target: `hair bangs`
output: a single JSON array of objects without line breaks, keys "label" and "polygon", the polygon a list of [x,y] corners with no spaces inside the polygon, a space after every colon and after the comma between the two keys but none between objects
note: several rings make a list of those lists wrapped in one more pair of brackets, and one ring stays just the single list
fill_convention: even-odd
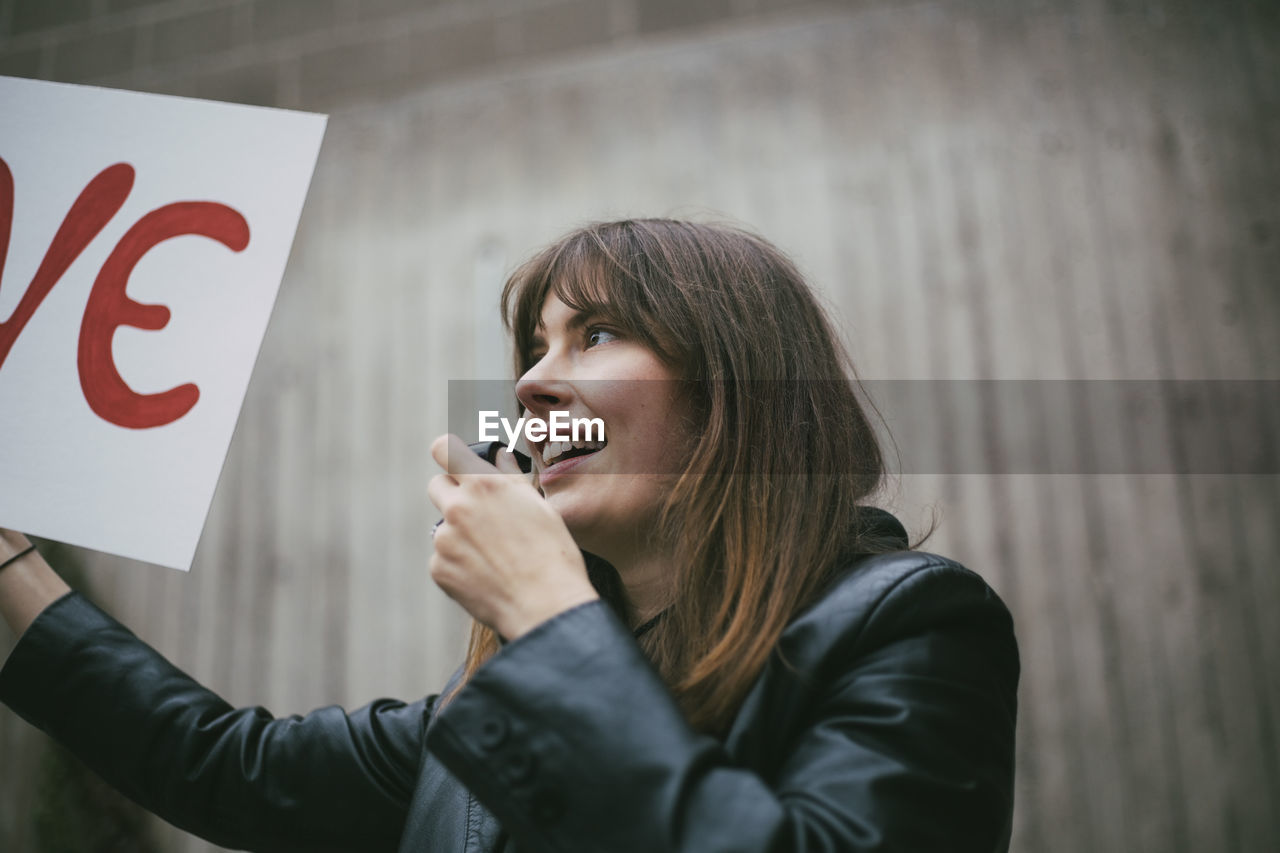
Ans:
[{"label": "hair bangs", "polygon": [[582,228],[563,241],[542,251],[516,270],[507,281],[502,296],[503,324],[513,337],[516,375],[521,375],[533,365],[530,355],[541,324],[542,310],[548,296],[553,294],[571,309],[607,321],[650,347],[661,358],[673,364],[676,360],[671,333],[663,324],[651,275],[646,268],[646,255],[633,229],[624,227],[631,223],[602,223]]}]

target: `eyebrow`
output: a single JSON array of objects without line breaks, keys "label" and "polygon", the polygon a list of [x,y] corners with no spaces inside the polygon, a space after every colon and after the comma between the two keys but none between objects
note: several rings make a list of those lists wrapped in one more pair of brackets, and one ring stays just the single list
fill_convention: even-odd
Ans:
[{"label": "eyebrow", "polygon": [[595,321],[599,320],[602,316],[601,312],[596,309],[590,309],[586,311],[575,311],[573,315],[566,324],[570,330],[577,330]]}]

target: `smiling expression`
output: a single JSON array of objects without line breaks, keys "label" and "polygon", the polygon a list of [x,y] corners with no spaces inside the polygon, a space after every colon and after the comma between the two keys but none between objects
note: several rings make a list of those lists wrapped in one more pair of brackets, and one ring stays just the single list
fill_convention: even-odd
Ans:
[{"label": "smiling expression", "polygon": [[611,551],[643,547],[688,450],[690,434],[690,410],[678,374],[649,348],[610,323],[568,307],[552,291],[543,304],[540,323],[529,354],[532,365],[517,382],[517,395],[529,414],[546,420],[552,410],[568,411],[571,418],[600,418],[605,424],[605,442],[595,450],[589,444],[567,451],[543,441],[531,445],[538,481],[547,500],[559,512],[580,547],[609,559]]}]

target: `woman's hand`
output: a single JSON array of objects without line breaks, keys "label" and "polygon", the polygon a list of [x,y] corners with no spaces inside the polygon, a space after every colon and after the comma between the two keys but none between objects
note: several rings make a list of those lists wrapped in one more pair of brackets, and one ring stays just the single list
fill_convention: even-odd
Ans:
[{"label": "woman's hand", "polygon": [[431,479],[427,494],[445,518],[436,530],[430,568],[431,578],[476,619],[510,641],[558,613],[599,597],[588,577],[581,553],[563,521],[526,479],[510,454],[500,451],[496,467],[477,457],[457,435],[439,437],[432,445],[433,458],[446,472]]}]

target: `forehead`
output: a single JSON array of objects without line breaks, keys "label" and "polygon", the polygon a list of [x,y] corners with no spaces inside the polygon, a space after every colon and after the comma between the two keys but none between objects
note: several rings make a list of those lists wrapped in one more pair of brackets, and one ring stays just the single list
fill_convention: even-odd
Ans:
[{"label": "forehead", "polygon": [[550,291],[546,295],[541,308],[537,325],[537,331],[541,332],[561,328],[567,325],[577,312],[562,301],[554,291]]},{"label": "forehead", "polygon": [[566,330],[573,330],[581,326],[591,318],[598,315],[598,311],[589,307],[585,310],[576,309],[562,301],[555,292],[549,292],[544,300],[539,319],[534,330],[535,338],[547,333],[555,333]]}]

